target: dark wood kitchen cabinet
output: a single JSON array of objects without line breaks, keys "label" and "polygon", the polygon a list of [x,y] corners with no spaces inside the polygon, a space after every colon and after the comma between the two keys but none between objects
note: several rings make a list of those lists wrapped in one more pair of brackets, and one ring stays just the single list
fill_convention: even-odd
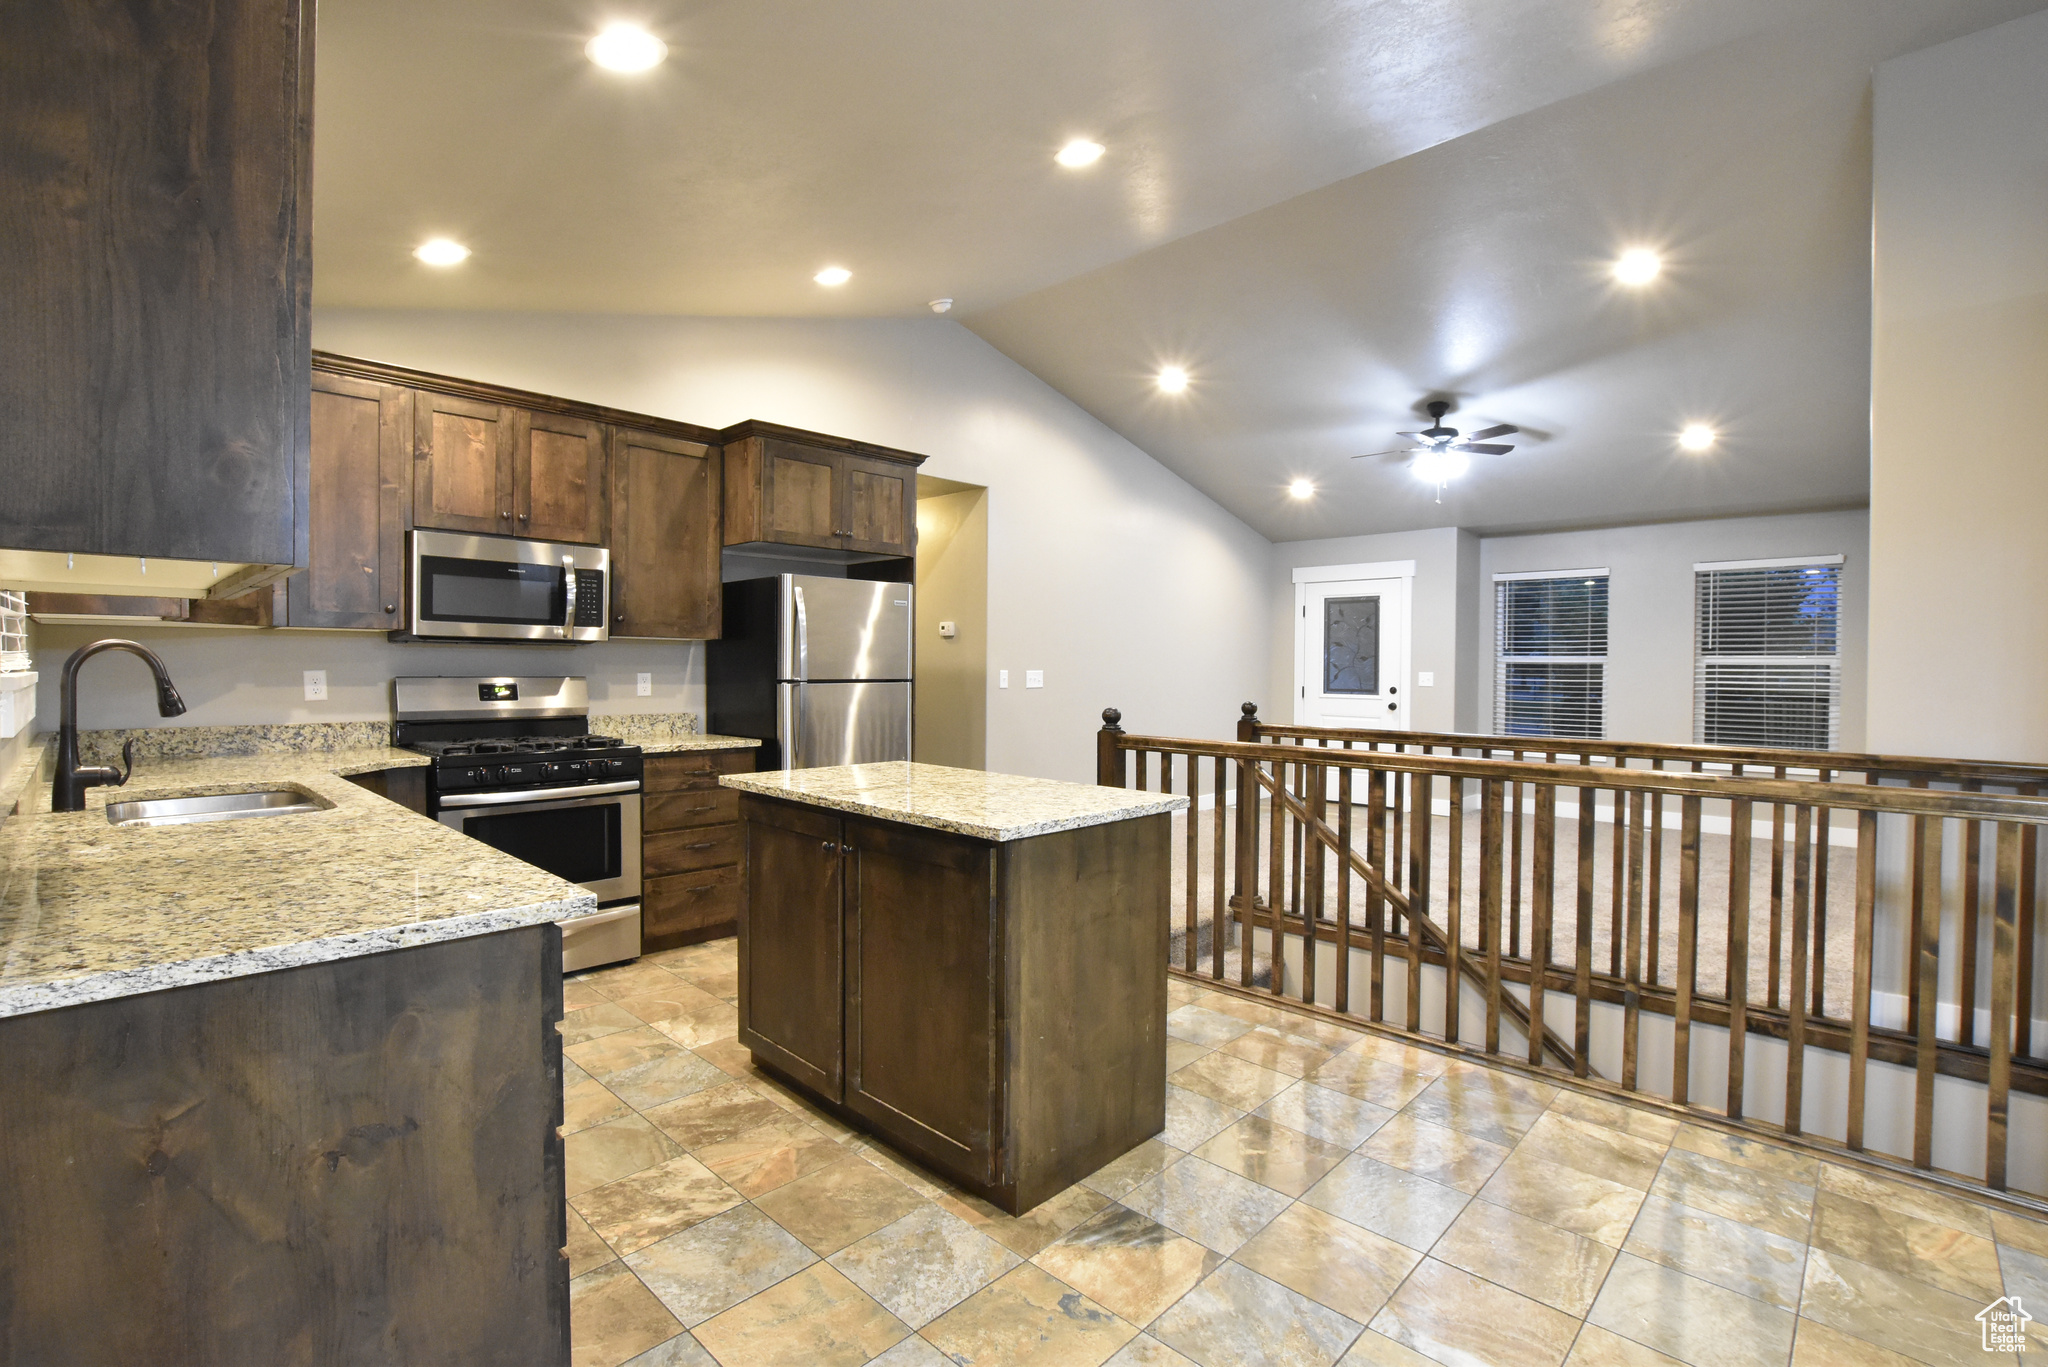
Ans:
[{"label": "dark wood kitchen cabinet", "polygon": [[286,624],[295,627],[372,630],[398,628],[404,624],[405,525],[410,489],[415,393],[401,386],[316,369],[312,381],[308,567],[286,581]]},{"label": "dark wood kitchen cabinet", "polygon": [[646,757],[642,804],[642,953],[734,935],[738,924],[740,838],[737,793],[719,786],[719,775],[754,771],[757,751],[751,747],[722,750],[698,750]]},{"label": "dark wood kitchen cabinet", "polygon": [[612,635],[628,637],[707,640],[720,636],[722,612],[720,530],[721,457],[717,448],[642,431],[615,429],[612,435],[609,545],[612,570]]},{"label": "dark wood kitchen cabinet", "polygon": [[503,404],[422,389],[414,396],[413,487],[413,525],[449,531],[512,535],[514,528],[512,410]]},{"label": "dark wood kitchen cabinet", "polygon": [[540,540],[585,544],[602,544],[607,529],[606,433],[602,423],[564,414],[516,409],[513,414],[510,500],[515,534]]},{"label": "dark wood kitchen cabinet", "polygon": [[1160,1131],[1164,1127],[1168,818],[1149,816],[1000,843],[742,793],[745,858],[740,920],[740,1038],[761,1065],[787,1078],[847,1119],[1013,1214],[1030,1208]]},{"label": "dark wood kitchen cabinet", "polygon": [[313,7],[302,0],[25,0],[9,7],[0,52],[0,172],[7,208],[0,216],[0,289],[8,319],[0,334],[0,547],[256,565],[235,580],[247,588],[305,563]]},{"label": "dark wood kitchen cabinet", "polygon": [[725,465],[725,545],[776,544],[900,558],[915,555],[915,479],[924,456],[759,422],[747,422],[721,432]]}]

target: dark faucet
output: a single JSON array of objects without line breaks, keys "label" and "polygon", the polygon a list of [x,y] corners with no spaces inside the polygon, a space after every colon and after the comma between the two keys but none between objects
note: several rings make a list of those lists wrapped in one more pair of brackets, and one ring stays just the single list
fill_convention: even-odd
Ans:
[{"label": "dark faucet", "polygon": [[139,643],[122,639],[102,639],[79,648],[67,660],[62,673],[59,744],[52,794],[52,811],[83,811],[85,790],[91,786],[125,784],[133,770],[133,740],[123,745],[123,771],[107,766],[83,766],[79,765],[76,684],[79,667],[89,658],[107,650],[123,650],[139,656],[151,669],[157,686],[159,714],[169,719],[187,711],[160,658]]}]

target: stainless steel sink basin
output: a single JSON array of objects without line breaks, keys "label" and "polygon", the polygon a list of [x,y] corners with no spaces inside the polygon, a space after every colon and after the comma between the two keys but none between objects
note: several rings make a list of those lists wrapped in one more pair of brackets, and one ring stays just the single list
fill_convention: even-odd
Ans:
[{"label": "stainless steel sink basin", "polygon": [[301,814],[331,808],[333,803],[299,790],[281,789],[264,791],[109,802],[105,812],[111,824],[126,826],[158,826]]}]

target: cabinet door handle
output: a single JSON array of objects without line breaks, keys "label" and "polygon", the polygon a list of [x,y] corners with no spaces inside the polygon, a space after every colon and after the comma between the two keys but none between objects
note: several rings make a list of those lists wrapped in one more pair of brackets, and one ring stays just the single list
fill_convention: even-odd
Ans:
[{"label": "cabinet door handle", "polygon": [[829,852],[833,852],[838,848],[837,842],[828,839],[822,842],[823,851]]},{"label": "cabinet door handle", "polygon": [[398,609],[396,604],[387,604],[384,610],[387,614],[392,614],[396,613]]},{"label": "cabinet door handle", "polygon": [[698,850],[716,848],[722,841],[707,841],[684,845],[677,847],[683,850]]},{"label": "cabinet door handle", "polygon": [[528,513],[520,513],[518,516],[518,521],[523,524],[531,521]]}]

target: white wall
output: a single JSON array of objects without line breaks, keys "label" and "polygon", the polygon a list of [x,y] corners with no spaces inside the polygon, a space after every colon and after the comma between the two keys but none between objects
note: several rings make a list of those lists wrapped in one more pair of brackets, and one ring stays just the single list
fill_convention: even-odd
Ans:
[{"label": "white wall", "polygon": [[2048,13],[2040,13],[1882,64],[1876,76],[1869,732],[1872,747],[1896,752],[2048,762],[2048,549],[2048,430],[2041,421],[2048,388]]},{"label": "white wall", "polygon": [[1853,511],[1657,524],[1561,533],[1486,538],[1481,545],[1478,706],[1481,729],[1491,729],[1494,698],[1492,577],[1495,573],[1604,567],[1609,570],[1609,653],[1606,674],[1606,737],[1619,740],[1688,744],[1692,739],[1694,638],[1694,564],[1699,562],[1843,553],[1841,608],[1842,710],[1837,749],[1861,749],[1864,741],[1868,513]]},{"label": "white wall", "polygon": [[[929,454],[923,473],[989,487],[989,670],[1010,669],[1013,687],[989,690],[987,761],[992,769],[1089,781],[1100,710],[1118,705],[1132,730],[1219,737],[1267,676],[1269,544],[1231,515],[956,323],[944,319],[818,321],[315,310],[316,347],[719,427],[754,417]],[[669,707],[701,711],[701,646],[622,643],[571,649],[396,647],[373,635],[148,631],[194,706],[187,722],[339,719],[382,714],[383,683],[393,674],[517,669],[589,673],[607,711],[631,706],[631,674],[647,668],[673,683]],[[154,716],[137,681],[97,661],[82,694],[87,725],[149,724]],[[330,703],[303,703],[298,672],[315,666],[330,670]],[[58,664],[79,633],[47,630],[39,664]],[[1022,688],[1025,669],[1044,670],[1043,690]]]}]

